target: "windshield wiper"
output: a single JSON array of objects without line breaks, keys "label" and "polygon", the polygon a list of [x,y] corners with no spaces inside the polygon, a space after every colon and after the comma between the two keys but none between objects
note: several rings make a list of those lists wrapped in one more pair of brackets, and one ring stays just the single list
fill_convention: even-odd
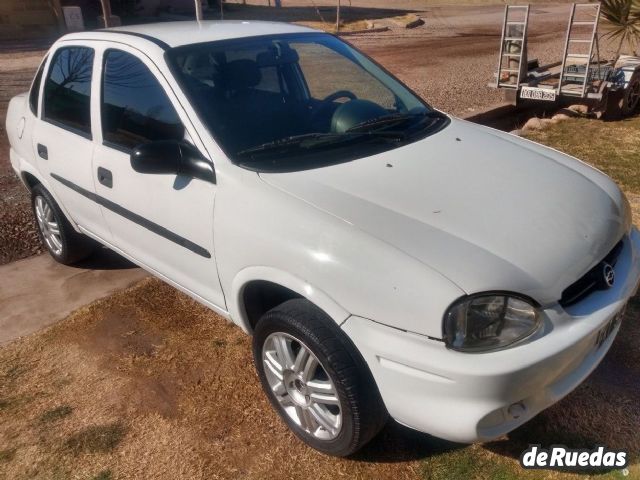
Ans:
[{"label": "windshield wiper", "polygon": [[358,138],[369,137],[377,137],[385,139],[397,140],[399,136],[399,132],[359,132],[327,133],[316,132],[291,136],[268,142],[236,152],[236,156],[246,156],[252,154],[293,147],[310,149],[329,145],[333,145]]},{"label": "windshield wiper", "polygon": [[436,111],[426,111],[428,112],[416,113],[394,113],[370,119],[357,124],[347,129],[348,133],[364,132],[368,133],[377,131],[377,129],[411,120],[419,119],[421,123],[424,119],[440,118],[444,115]]}]

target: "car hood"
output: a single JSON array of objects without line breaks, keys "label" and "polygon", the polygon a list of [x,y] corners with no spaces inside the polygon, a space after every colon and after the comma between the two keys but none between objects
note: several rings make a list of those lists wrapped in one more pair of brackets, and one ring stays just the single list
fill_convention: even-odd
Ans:
[{"label": "car hood", "polygon": [[402,251],[443,275],[468,294],[493,290],[505,290],[527,295],[544,305],[556,302],[566,287],[577,280],[610,251],[629,227],[630,218],[622,192],[604,174],[575,159],[517,137],[453,118],[449,127],[423,140],[367,158],[322,168],[290,173],[260,173],[264,181],[335,216]]}]

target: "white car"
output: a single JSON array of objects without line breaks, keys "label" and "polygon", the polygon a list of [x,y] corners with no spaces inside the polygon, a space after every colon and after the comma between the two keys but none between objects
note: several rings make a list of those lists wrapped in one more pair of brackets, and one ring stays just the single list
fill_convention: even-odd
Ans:
[{"label": "white car", "polygon": [[507,433],[572,391],[597,366],[614,340],[626,302],[637,291],[640,275],[640,235],[632,225],[629,204],[620,189],[605,175],[578,160],[510,135],[462,121],[433,109],[372,60],[338,38],[300,26],[257,22],[178,22],[69,34],[54,44],[39,69],[30,91],[12,99],[6,116],[13,168],[33,194],[34,210],[44,243],[55,260],[68,264],[86,256],[99,241],[252,333],[255,363],[262,385],[275,409],[302,441],[327,454],[348,455],[373,438],[389,416],[409,427],[457,442],[485,441]]}]

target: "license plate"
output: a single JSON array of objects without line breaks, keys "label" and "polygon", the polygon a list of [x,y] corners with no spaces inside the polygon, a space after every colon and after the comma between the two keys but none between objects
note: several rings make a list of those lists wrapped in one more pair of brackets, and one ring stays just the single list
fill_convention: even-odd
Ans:
[{"label": "license plate", "polygon": [[618,324],[620,324],[626,310],[626,305],[603,327],[601,328],[596,337],[595,345],[598,350],[605,342],[607,340]]},{"label": "license plate", "polygon": [[537,88],[533,87],[521,87],[520,98],[525,99],[530,99],[537,100],[548,101],[552,102],[556,100],[556,91],[554,90]]}]

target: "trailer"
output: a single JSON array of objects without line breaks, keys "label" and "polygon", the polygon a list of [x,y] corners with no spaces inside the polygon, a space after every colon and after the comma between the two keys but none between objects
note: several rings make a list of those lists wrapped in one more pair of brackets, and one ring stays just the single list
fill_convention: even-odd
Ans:
[{"label": "trailer", "polygon": [[530,5],[507,5],[505,9],[496,79],[490,86],[503,90],[507,100],[517,104],[538,102],[552,104],[582,103],[609,117],[629,116],[636,111],[640,103],[640,56],[622,55],[612,60],[601,60],[599,41],[600,3],[579,4],[574,2],[571,6],[562,59],[554,63],[541,66],[537,59],[528,59],[527,31],[529,23]]}]

